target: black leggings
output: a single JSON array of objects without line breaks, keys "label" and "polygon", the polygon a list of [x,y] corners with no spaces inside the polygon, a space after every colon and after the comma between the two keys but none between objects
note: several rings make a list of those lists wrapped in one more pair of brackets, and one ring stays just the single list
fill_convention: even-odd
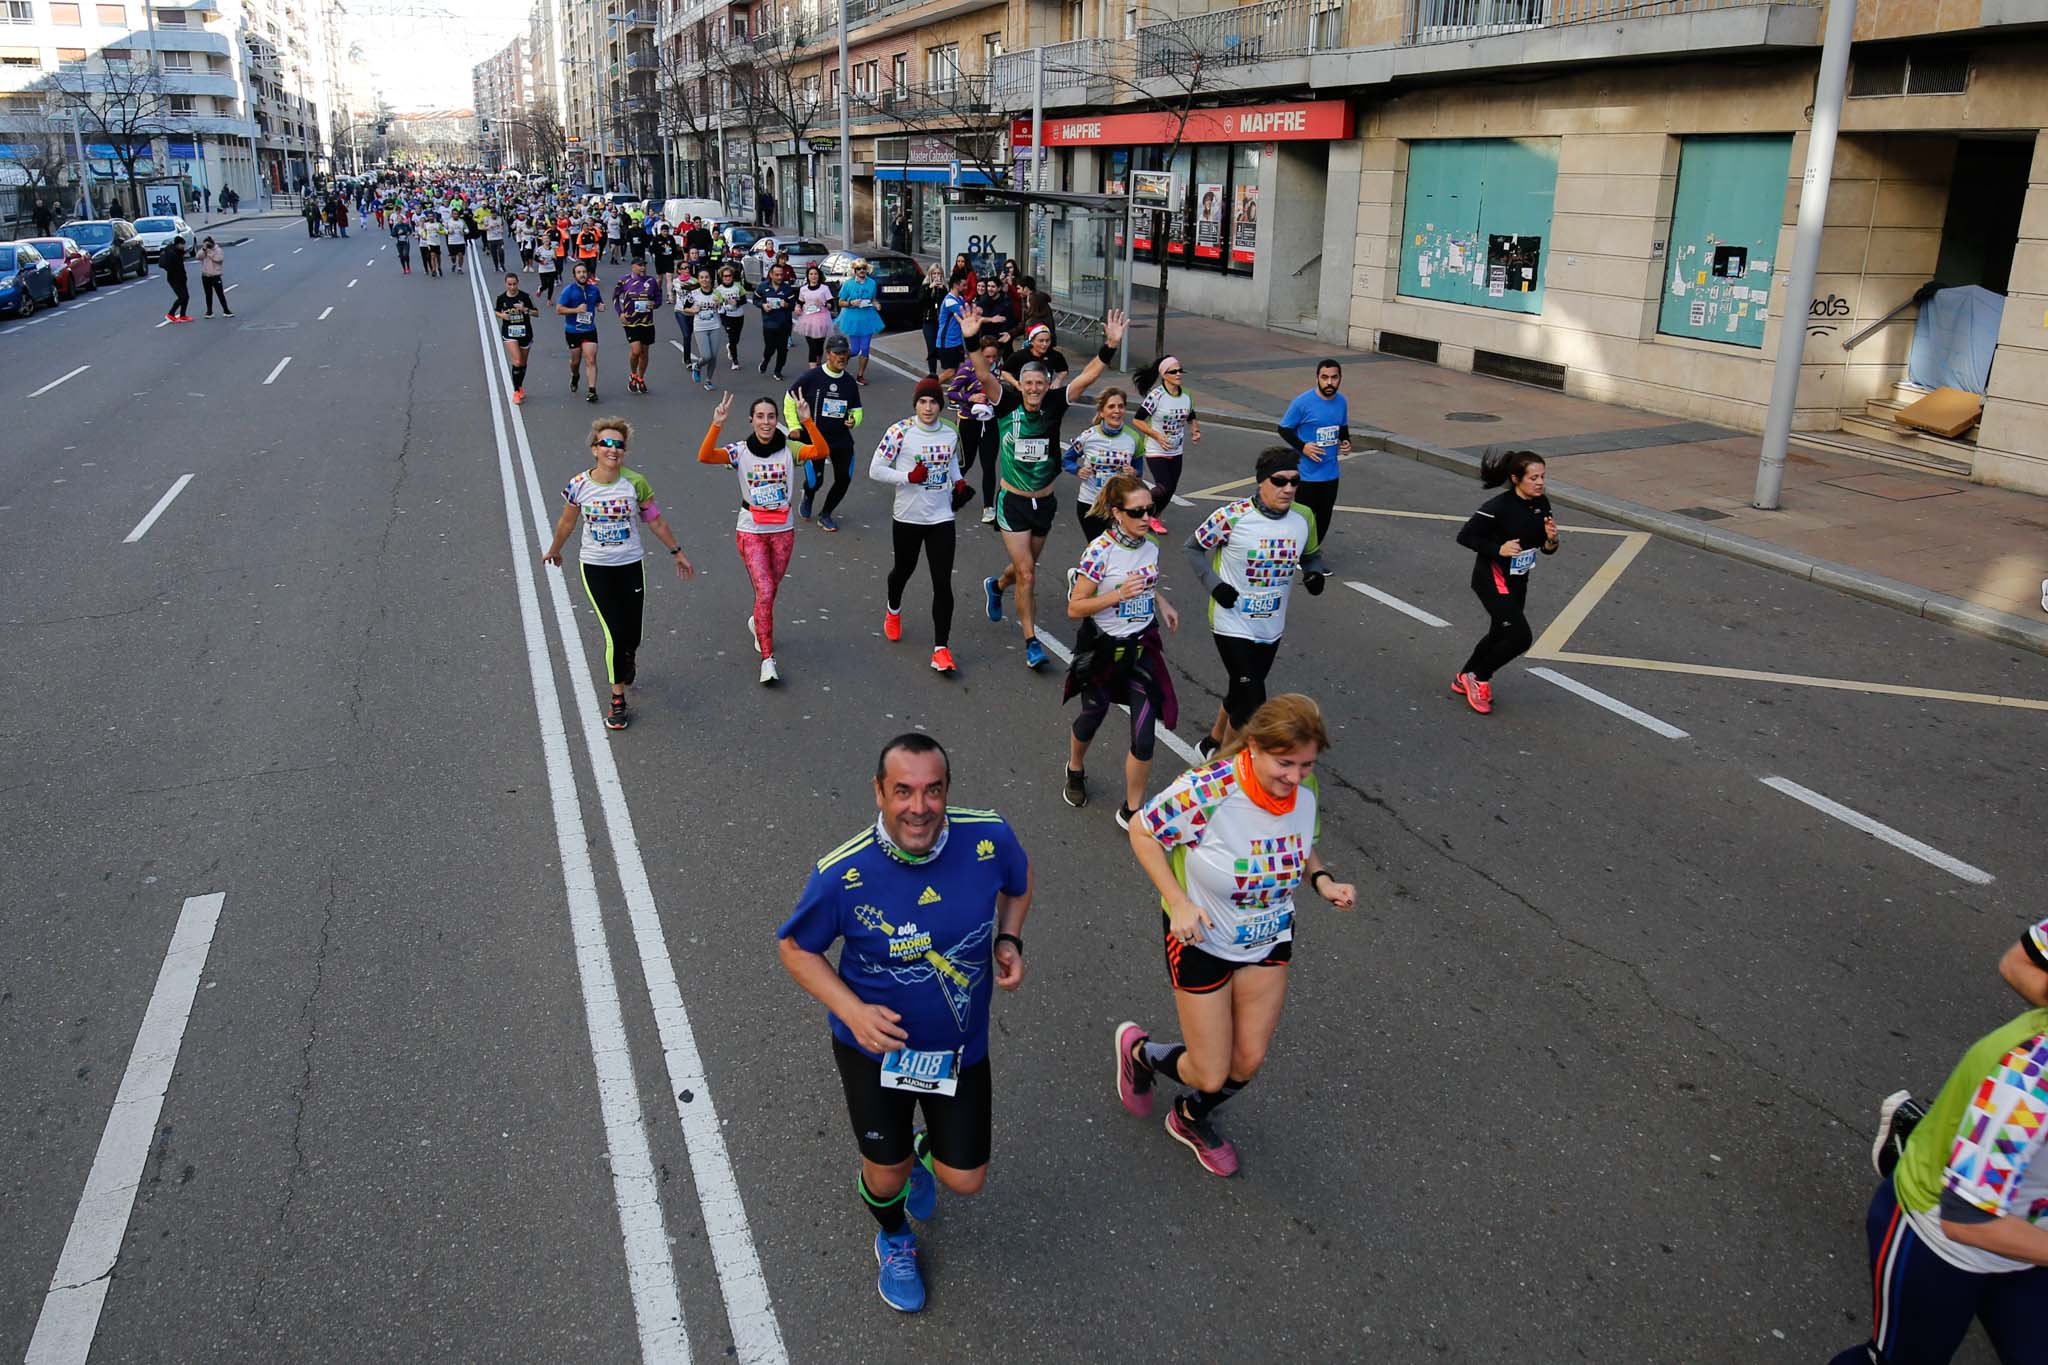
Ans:
[{"label": "black leggings", "polygon": [[223,314],[230,311],[225,297],[225,290],[222,277],[202,275],[203,300],[207,312],[211,312],[217,300]]},{"label": "black leggings", "polygon": [[167,276],[167,281],[173,293],[173,300],[170,310],[171,315],[183,316],[189,308],[189,291],[186,276]]},{"label": "black leggings", "polygon": [[725,331],[727,355],[730,366],[737,367],[739,360],[739,343],[745,321],[744,314],[736,316],[721,315],[720,321]]},{"label": "black leggings", "polygon": [[999,433],[994,421],[984,422],[970,418],[959,422],[959,432],[963,474],[980,464],[983,503],[986,508],[995,507],[998,466]]},{"label": "black leggings", "polygon": [[1490,584],[1484,587],[1474,584],[1473,590],[1490,617],[1489,629],[1476,645],[1461,671],[1471,674],[1480,681],[1490,681],[1495,672],[1526,651],[1533,643],[1533,633],[1524,613],[1526,576],[1509,579],[1510,589],[1505,593],[1498,592]]},{"label": "black leggings", "polygon": [[791,335],[791,329],[786,327],[778,329],[764,329],[762,358],[764,367],[780,374],[786,364]]},{"label": "black leggings", "polygon": [[398,237],[395,241],[399,260],[402,270],[409,269],[411,258],[411,246],[410,239]]},{"label": "black leggings", "polygon": [[[822,512],[826,516],[833,515],[851,486],[851,472],[853,450],[845,448],[834,448],[829,452],[833,478]],[[810,463],[809,467],[815,471],[818,465]]]},{"label": "black leggings", "polygon": [[903,591],[914,572],[920,552],[924,555],[932,584],[933,602],[934,647],[948,646],[954,607],[952,579],[956,545],[956,524],[950,521],[927,525],[893,521],[892,526],[894,561],[887,578],[888,605],[892,611],[901,610]]},{"label": "black leggings", "polygon": [[645,576],[643,562],[623,565],[580,564],[584,585],[605,637],[608,681],[623,686],[635,682],[637,650],[641,639]]},{"label": "black leggings", "polygon": [[[1131,719],[1130,756],[1136,760],[1149,763],[1154,756],[1156,739],[1157,704],[1144,684],[1134,680],[1126,686],[1122,703],[1128,706]],[[1111,696],[1108,686],[1085,689],[1081,694],[1081,711],[1072,724],[1072,734],[1085,745],[1091,742],[1113,704],[1119,700]]]},{"label": "black leggings", "polygon": [[808,363],[815,366],[821,362],[825,337],[806,336],[807,357]]},{"label": "black leggings", "polygon": [[1092,501],[1084,503],[1076,499],[1075,512],[1086,541],[1090,542],[1108,530],[1111,524],[1111,518],[1091,516],[1089,509],[1093,505]]},{"label": "black leggings", "polygon": [[487,240],[487,247],[492,258],[494,268],[500,271],[504,271],[504,244],[502,240]]},{"label": "black leggings", "polygon": [[1279,642],[1259,642],[1232,636],[1216,635],[1212,637],[1228,674],[1228,685],[1223,707],[1233,729],[1241,729],[1266,698],[1266,679],[1277,653]]},{"label": "black leggings", "polygon": [[1180,480],[1184,456],[1169,457],[1147,456],[1146,468],[1153,481],[1152,489],[1155,506],[1154,516],[1163,519]]},{"label": "black leggings", "polygon": [[1312,516],[1318,545],[1326,541],[1329,535],[1334,506],[1337,499],[1340,480],[1334,479],[1328,481],[1300,483],[1295,501]]}]

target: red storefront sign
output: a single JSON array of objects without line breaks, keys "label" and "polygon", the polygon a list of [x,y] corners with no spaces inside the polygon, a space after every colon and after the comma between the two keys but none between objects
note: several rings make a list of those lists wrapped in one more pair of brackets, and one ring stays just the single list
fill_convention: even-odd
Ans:
[{"label": "red storefront sign", "polygon": [[[1188,115],[1183,143],[1314,141],[1349,139],[1354,133],[1353,109],[1345,99],[1194,110]],[[1047,146],[1132,146],[1172,144],[1176,134],[1176,117],[1167,113],[1142,113],[1047,117],[1043,121],[1043,143]],[[1013,146],[1031,146],[1031,119],[1022,117],[1013,120]]]}]

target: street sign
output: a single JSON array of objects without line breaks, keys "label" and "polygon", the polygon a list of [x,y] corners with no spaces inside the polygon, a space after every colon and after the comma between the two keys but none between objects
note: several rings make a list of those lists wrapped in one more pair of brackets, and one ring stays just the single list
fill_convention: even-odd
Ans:
[{"label": "street sign", "polygon": [[1170,172],[1135,170],[1131,173],[1131,195],[1135,204],[1151,207],[1168,207],[1172,197],[1172,177]]}]

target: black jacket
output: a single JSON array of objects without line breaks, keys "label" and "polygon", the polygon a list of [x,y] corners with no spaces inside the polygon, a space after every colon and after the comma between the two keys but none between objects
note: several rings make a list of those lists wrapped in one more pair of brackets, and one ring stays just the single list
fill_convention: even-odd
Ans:
[{"label": "black jacket", "polygon": [[1509,488],[1488,499],[1467,521],[1456,536],[1459,544],[1476,553],[1471,585],[1482,594],[1518,595],[1526,590],[1531,557],[1520,559],[1521,573],[1515,573],[1517,556],[1502,556],[1500,546],[1518,541],[1524,555],[1555,553],[1555,547],[1547,545],[1544,519],[1552,514],[1546,496],[1526,501]]}]

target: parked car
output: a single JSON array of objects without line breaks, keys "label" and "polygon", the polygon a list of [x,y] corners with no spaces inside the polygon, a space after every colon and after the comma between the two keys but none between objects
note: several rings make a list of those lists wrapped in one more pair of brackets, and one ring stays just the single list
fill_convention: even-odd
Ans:
[{"label": "parked car", "polygon": [[918,329],[922,321],[920,290],[925,271],[912,256],[891,250],[874,250],[858,253],[839,251],[828,254],[821,266],[826,279],[836,291],[852,276],[854,262],[864,260],[869,264],[871,277],[877,282],[877,301],[887,330]]},{"label": "parked car", "polygon": [[24,241],[0,243],[0,312],[13,312],[24,319],[31,316],[38,306],[55,306],[57,299],[55,276],[49,264],[34,247]]},{"label": "parked car", "polygon": [[742,258],[742,267],[748,284],[758,286],[765,277],[766,269],[777,253],[787,252],[796,282],[801,283],[808,265],[821,265],[832,250],[823,243],[815,240],[793,237],[764,237],[756,240]]},{"label": "parked car", "polygon": [[727,217],[729,211],[718,200],[707,198],[669,198],[662,203],[661,217],[673,227],[678,227],[688,219],[711,220]]},{"label": "parked car", "polygon": [[24,239],[49,263],[55,276],[60,297],[69,300],[80,293],[97,289],[98,281],[90,256],[72,239],[62,236]]},{"label": "parked car", "polygon": [[96,276],[104,281],[120,282],[131,270],[139,277],[148,274],[148,255],[132,224],[122,218],[92,220],[75,220],[64,224],[64,235],[74,241],[91,256]]},{"label": "parked car", "polygon": [[135,220],[133,227],[143,244],[147,258],[152,261],[156,260],[162,248],[175,237],[182,237],[188,250],[199,240],[197,235],[181,216],[153,216]]}]

